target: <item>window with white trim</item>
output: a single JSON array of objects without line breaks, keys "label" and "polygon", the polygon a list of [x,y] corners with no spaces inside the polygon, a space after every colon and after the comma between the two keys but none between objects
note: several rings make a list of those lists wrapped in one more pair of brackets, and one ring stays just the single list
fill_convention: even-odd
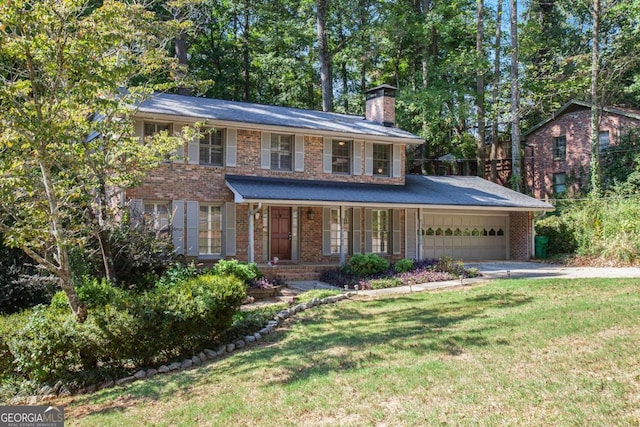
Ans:
[{"label": "window with white trim", "polygon": [[169,231],[170,219],[169,203],[165,202],[145,202],[143,204],[143,216],[145,223],[150,226],[159,233],[163,235],[168,235]]},{"label": "window with white trim", "polygon": [[223,166],[224,162],[224,144],[226,132],[225,129],[216,129],[211,128],[203,130],[199,143],[199,164],[204,165]]},{"label": "window with white trim", "polygon": [[[330,220],[331,236],[331,254],[340,254],[340,208],[331,208],[330,212],[331,216]],[[344,253],[347,254],[351,253],[350,236],[350,224],[351,208],[343,209],[343,231],[342,233],[344,249]]]},{"label": "window with white trim", "polygon": [[352,154],[352,148],[353,142],[348,140],[332,140],[332,163],[332,174],[344,174],[349,175],[351,174]]},{"label": "window with white trim", "polygon": [[272,134],[271,135],[271,169],[275,170],[292,171],[292,156],[294,137],[293,135]]},{"label": "window with white trim", "polygon": [[389,177],[391,170],[391,161],[392,155],[391,150],[392,146],[387,144],[373,144],[373,175],[383,177]]},{"label": "window with white trim", "polygon": [[222,255],[222,211],[221,206],[207,205],[200,205],[199,210],[198,235],[199,254],[204,255]]},{"label": "window with white trim", "polygon": [[160,132],[164,131],[171,132],[171,123],[149,122],[144,122],[143,138],[146,138],[154,135]]},{"label": "window with white trim", "polygon": [[372,212],[372,245],[371,249],[373,253],[389,253],[390,241],[390,217],[389,210],[374,210]]}]

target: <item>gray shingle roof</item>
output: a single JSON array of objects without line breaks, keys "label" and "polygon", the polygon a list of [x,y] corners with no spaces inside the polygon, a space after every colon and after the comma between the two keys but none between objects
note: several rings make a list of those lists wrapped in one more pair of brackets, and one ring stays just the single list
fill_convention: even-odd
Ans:
[{"label": "gray shingle roof", "polygon": [[236,196],[236,202],[251,201],[274,201],[304,203],[340,203],[417,206],[457,207],[512,210],[555,210],[552,205],[506,188],[478,177],[440,176],[429,176],[407,175],[404,186],[394,185],[368,184],[274,178],[230,175],[226,175],[226,183]]},{"label": "gray shingle roof", "polygon": [[375,122],[365,120],[362,116],[357,116],[285,107],[264,105],[207,98],[168,94],[155,94],[138,105],[138,111],[143,113],[181,116],[198,119],[204,119],[273,126],[277,126],[312,130],[325,132],[348,133],[356,135],[380,137],[403,138],[408,143],[424,143],[421,137],[395,127],[387,127]]}]

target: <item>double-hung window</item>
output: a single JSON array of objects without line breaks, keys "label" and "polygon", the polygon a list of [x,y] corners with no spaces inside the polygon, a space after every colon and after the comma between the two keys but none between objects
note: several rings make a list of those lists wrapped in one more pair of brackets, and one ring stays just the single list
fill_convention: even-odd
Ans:
[{"label": "double-hung window", "polygon": [[557,194],[562,194],[566,192],[566,173],[555,173],[553,176],[553,183],[554,193]]},{"label": "double-hung window", "polygon": [[599,151],[601,152],[605,150],[609,147],[610,141],[610,133],[607,129],[607,131],[600,131],[598,137],[599,147]]},{"label": "double-hung window", "polygon": [[348,175],[351,174],[352,154],[352,141],[344,140],[332,140],[332,174],[344,174]]},{"label": "double-hung window", "polygon": [[391,150],[392,146],[387,144],[373,144],[373,175],[383,177],[389,177],[391,169]]},{"label": "double-hung window", "polygon": [[555,137],[554,140],[553,151],[553,155],[555,160],[565,160],[566,158],[566,138],[565,136],[561,136],[559,137]]},{"label": "double-hung window", "polygon": [[162,235],[167,235],[169,231],[170,219],[169,208],[168,203],[160,202],[144,202],[143,207],[143,215],[145,223]]},{"label": "double-hung window", "polygon": [[223,166],[223,162],[225,133],[225,129],[214,129],[210,128],[203,131],[199,143],[199,164],[204,165]]},{"label": "double-hung window", "polygon": [[293,135],[271,134],[271,169],[275,170],[292,171],[292,163]]},{"label": "double-hung window", "polygon": [[171,125],[172,124],[168,123],[144,122],[144,138],[152,136],[159,132],[166,131],[170,133],[171,129]]},{"label": "double-hung window", "polygon": [[210,205],[200,205],[199,210],[198,236],[199,244],[199,254],[204,255],[222,255],[222,212],[220,206]]},{"label": "double-hung window", "polygon": [[372,210],[372,247],[371,249],[373,253],[389,253],[390,223],[390,219],[389,210]]}]

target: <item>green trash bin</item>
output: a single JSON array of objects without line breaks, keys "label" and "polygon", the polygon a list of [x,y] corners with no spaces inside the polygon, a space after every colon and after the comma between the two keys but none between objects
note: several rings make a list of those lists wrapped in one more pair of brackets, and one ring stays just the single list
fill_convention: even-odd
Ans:
[{"label": "green trash bin", "polygon": [[536,236],[535,239],[535,252],[536,258],[541,259],[546,259],[547,257],[547,247],[549,240],[550,239],[546,236]]}]

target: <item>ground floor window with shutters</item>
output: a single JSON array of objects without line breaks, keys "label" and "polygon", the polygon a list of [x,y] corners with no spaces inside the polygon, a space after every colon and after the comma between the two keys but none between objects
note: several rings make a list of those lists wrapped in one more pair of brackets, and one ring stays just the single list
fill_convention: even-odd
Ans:
[{"label": "ground floor window with shutters", "polygon": [[167,202],[149,202],[145,201],[143,205],[143,214],[145,223],[154,229],[161,235],[168,235],[169,232],[170,218],[169,206]]},{"label": "ground floor window with shutters", "polygon": [[371,231],[372,235],[371,246],[372,253],[389,253],[390,219],[389,210],[384,209],[380,210],[373,209],[371,213],[372,217]]},{"label": "ground floor window with shutters", "polygon": [[199,254],[204,255],[222,255],[222,211],[221,206],[207,205],[200,205],[199,210],[198,235]]},{"label": "ground floor window with shutters", "polygon": [[[332,208],[330,211],[331,249],[331,254],[340,254],[340,208]],[[348,254],[351,253],[350,235],[351,209],[343,209],[343,229],[342,234],[344,253]]]}]

